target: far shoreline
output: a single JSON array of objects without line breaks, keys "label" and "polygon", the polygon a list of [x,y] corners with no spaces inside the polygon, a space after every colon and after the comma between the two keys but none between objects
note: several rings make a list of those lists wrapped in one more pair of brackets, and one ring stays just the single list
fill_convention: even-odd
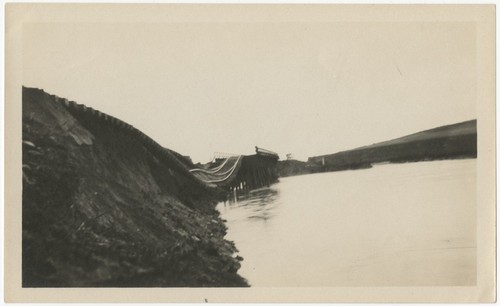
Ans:
[{"label": "far shoreline", "polygon": [[438,127],[391,140],[363,147],[320,156],[309,157],[307,161],[287,160],[278,162],[278,172],[280,177],[321,172],[326,172],[365,169],[369,168],[378,163],[400,163],[455,159],[477,158],[477,120],[474,119],[460,123]]}]

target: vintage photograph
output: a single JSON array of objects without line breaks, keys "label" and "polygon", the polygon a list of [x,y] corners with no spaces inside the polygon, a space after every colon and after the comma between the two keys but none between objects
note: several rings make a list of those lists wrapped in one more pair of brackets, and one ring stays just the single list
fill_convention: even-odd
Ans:
[{"label": "vintage photograph", "polygon": [[[225,14],[231,18],[213,18],[224,6],[140,5],[132,16],[152,15],[151,19],[112,19],[129,11],[130,5],[83,6],[41,5],[40,18],[21,24],[18,55],[22,68],[16,92],[20,114],[20,129],[22,181],[19,224],[21,288],[280,288],[476,287],[481,285],[478,231],[483,229],[478,197],[484,181],[495,177],[481,174],[481,165],[492,161],[491,155],[483,155],[478,139],[494,144],[494,132],[480,105],[494,106],[494,100],[480,100],[482,88],[480,28],[472,18],[393,20],[385,6],[373,9],[374,18],[335,19],[347,15],[342,7],[328,6],[327,15],[317,6],[247,6],[253,17]],[[46,21],[45,16],[77,11],[94,17]],[[456,6],[445,6],[437,13],[455,13]],[[490,13],[488,6],[472,6],[480,12]],[[174,18],[198,13],[196,20]],[[245,7],[232,6],[228,11],[237,13]],[[429,16],[424,6],[414,11]],[[488,201],[485,206],[494,212],[494,202]]]}]

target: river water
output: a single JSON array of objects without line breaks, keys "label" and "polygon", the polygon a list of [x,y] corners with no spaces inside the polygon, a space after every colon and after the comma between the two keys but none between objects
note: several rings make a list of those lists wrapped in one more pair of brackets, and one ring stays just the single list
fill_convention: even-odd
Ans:
[{"label": "river water", "polygon": [[243,259],[239,273],[248,280],[251,286],[433,286],[475,285],[476,278],[476,159],[468,159],[400,164],[385,164],[362,170],[322,173],[283,178],[269,188],[257,190],[233,203],[221,203],[217,206],[222,218],[227,220],[228,232],[226,239],[234,241]]}]

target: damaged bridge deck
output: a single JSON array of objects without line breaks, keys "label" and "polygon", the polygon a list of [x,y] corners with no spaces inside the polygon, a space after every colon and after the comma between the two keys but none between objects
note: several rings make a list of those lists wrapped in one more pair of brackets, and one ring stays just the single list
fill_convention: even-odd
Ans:
[{"label": "damaged bridge deck", "polygon": [[279,158],[277,154],[271,151],[256,147],[256,154],[247,156],[243,155],[238,155],[217,159],[206,168],[201,168],[191,169],[190,172],[200,180],[207,184],[219,187],[228,190],[250,190],[268,186],[277,181],[278,176],[276,170],[276,165]]}]

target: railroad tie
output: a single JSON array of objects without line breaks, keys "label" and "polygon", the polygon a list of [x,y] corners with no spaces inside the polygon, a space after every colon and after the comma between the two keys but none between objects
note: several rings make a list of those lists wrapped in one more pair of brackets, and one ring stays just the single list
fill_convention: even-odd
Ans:
[{"label": "railroad tie", "polygon": [[69,109],[75,110],[77,107],[77,103],[73,101],[69,101],[68,103],[70,104],[68,105]]}]

